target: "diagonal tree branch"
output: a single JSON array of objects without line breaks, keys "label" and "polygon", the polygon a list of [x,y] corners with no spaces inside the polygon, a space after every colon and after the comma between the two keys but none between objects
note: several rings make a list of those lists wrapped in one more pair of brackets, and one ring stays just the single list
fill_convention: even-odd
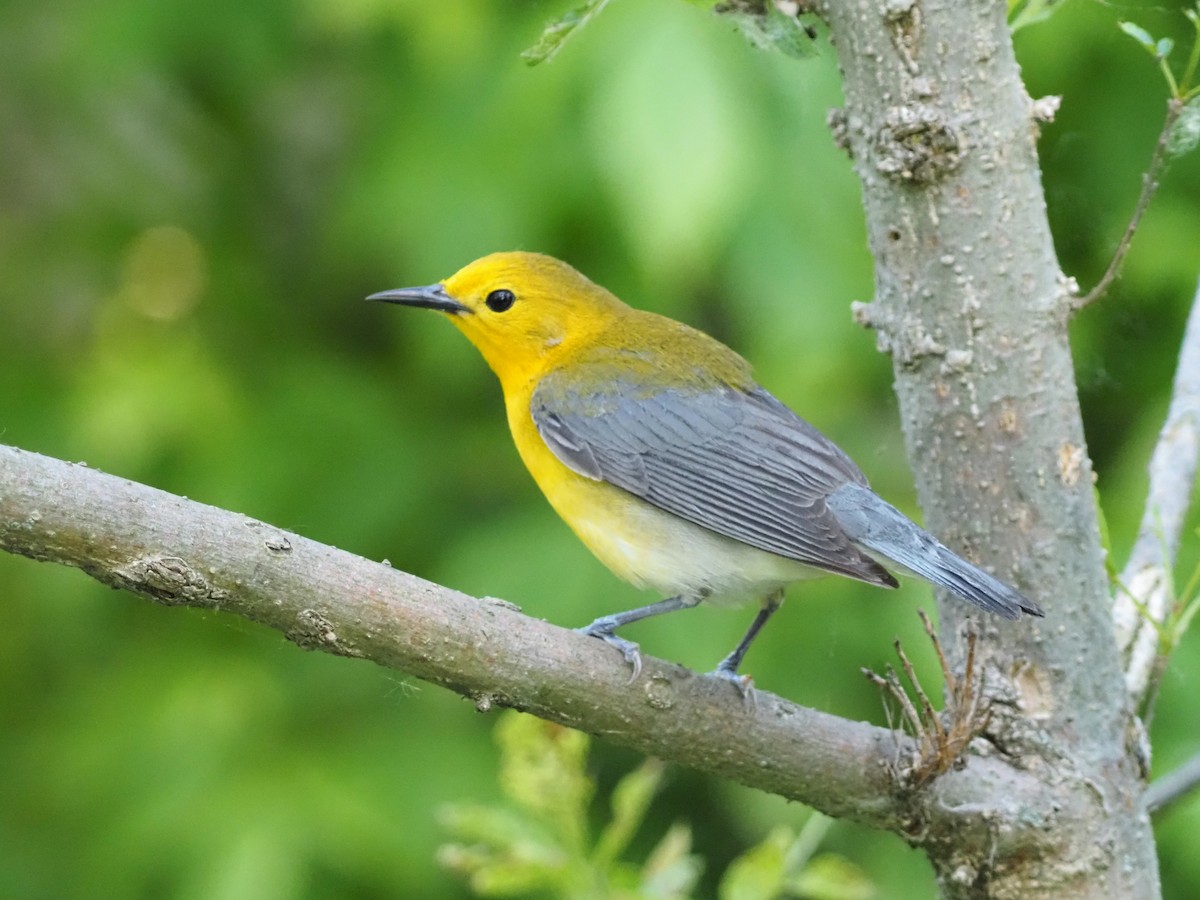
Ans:
[{"label": "diagonal tree branch", "polygon": [[1184,335],[1167,418],[1150,461],[1148,495],[1136,541],[1121,577],[1113,614],[1118,643],[1126,661],[1126,686],[1136,706],[1147,695],[1159,656],[1159,630],[1171,611],[1171,574],[1180,537],[1192,495],[1200,449],[1200,289],[1199,285]]},{"label": "diagonal tree branch", "polygon": [[[495,705],[514,707],[651,754],[809,804],[828,813],[899,831],[915,814],[890,778],[895,759],[912,755],[909,739],[884,729],[800,707],[763,691],[748,705],[728,684],[646,656],[642,675],[632,685],[623,659],[598,641],[523,615],[503,601],[477,599],[257,521],[87,468],[0,445],[0,548],[35,559],[75,566],[104,583],[163,603],[225,610],[277,629],[301,647],[373,661],[446,687],[473,699],[480,711]],[[1039,790],[1031,778],[995,758],[977,759],[971,773],[949,773],[946,786],[959,801],[1003,787],[1001,795],[1031,803]]]}]

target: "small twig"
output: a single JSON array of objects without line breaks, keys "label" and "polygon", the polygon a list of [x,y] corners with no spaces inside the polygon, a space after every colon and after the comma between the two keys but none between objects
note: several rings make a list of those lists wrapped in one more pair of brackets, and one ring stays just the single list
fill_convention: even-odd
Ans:
[{"label": "small twig", "polygon": [[911,663],[904,651],[900,642],[897,638],[894,642],[894,647],[906,674],[920,703],[921,720],[926,724],[927,729],[933,731],[932,740],[936,746],[944,742],[945,736],[945,730],[935,708],[929,699],[915,672]]},{"label": "small twig", "polygon": [[1148,494],[1135,545],[1117,583],[1124,587],[1118,591],[1112,615],[1118,644],[1126,659],[1126,685],[1132,699],[1139,706],[1149,687],[1162,644],[1162,629],[1172,609],[1171,574],[1200,460],[1200,284],[1184,334],[1167,417],[1150,460]]},{"label": "small twig", "polygon": [[945,679],[944,683],[947,696],[954,705],[962,705],[965,691],[972,678],[976,633],[972,630],[967,632],[968,644],[968,652],[963,679],[959,680],[954,673],[945,656],[931,619],[923,609],[918,609],[918,613],[926,633],[932,644]]},{"label": "small twig", "polygon": [[887,668],[886,684],[889,691],[899,704],[914,736],[923,741],[925,740],[925,723],[920,713],[912,702],[894,670],[890,664]]},{"label": "small twig", "polygon": [[1152,813],[1160,811],[1186,795],[1200,784],[1200,754],[1197,754],[1169,774],[1158,779],[1148,786],[1143,796],[1143,804],[1147,811]]},{"label": "small twig", "polygon": [[[983,699],[982,684],[976,679],[975,664],[977,633],[970,629],[966,631],[967,651],[963,675],[956,675],[949,664],[929,617],[922,611],[918,612],[939,661],[945,684],[945,710],[939,715],[921,684],[909,659],[898,640],[894,646],[920,707],[912,700],[893,668],[889,664],[884,677],[864,668],[862,673],[898,706],[916,742],[911,763],[902,776],[913,786],[922,786],[953,767],[961,758],[971,740],[986,728],[990,720],[990,710],[980,708]],[[885,704],[890,723],[892,719],[891,704]]]},{"label": "small twig", "polygon": [[[890,690],[888,681],[884,678],[866,667],[861,667],[860,671],[866,678],[882,690]],[[895,733],[898,729],[892,706],[884,703],[884,709],[888,730]]]},{"label": "small twig", "polygon": [[948,709],[958,711],[954,718],[950,739],[951,743],[961,743],[960,753],[975,735],[986,729],[991,717],[990,709],[980,712],[980,705],[983,700],[982,683],[976,680],[975,665],[978,634],[973,628],[966,629],[966,657],[961,678],[956,675],[946,658],[931,621],[924,610],[919,609],[918,613],[935,650],[944,678]]},{"label": "small twig", "polygon": [[1159,178],[1168,156],[1169,141],[1175,125],[1183,111],[1184,103],[1173,96],[1168,100],[1166,116],[1147,169],[1143,176],[1142,189],[1130,220],[1117,246],[1106,270],[1095,286],[1086,295],[1073,299],[1071,306],[1074,311],[1081,310],[1102,297],[1117,276],[1141,221],[1159,185]]},{"label": "small twig", "polygon": [[[963,678],[958,684],[958,689],[954,696],[955,704],[960,705],[970,702],[970,712],[972,719],[977,715],[979,705],[983,698],[982,690],[977,690],[968,694],[972,685],[976,684],[975,675],[975,664],[978,633],[972,630],[967,632],[967,650]],[[984,714],[983,726],[985,729],[991,716],[989,709]],[[943,657],[943,667],[948,668],[945,663]]]}]

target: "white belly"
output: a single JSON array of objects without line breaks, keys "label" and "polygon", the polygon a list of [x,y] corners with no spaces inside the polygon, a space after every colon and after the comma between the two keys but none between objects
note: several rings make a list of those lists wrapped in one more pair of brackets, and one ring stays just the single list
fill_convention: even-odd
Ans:
[{"label": "white belly", "polygon": [[713,532],[631,497],[623,502],[608,502],[601,512],[590,508],[587,515],[574,514],[568,521],[587,546],[620,577],[641,588],[651,588],[665,596],[701,597],[720,605],[756,601],[792,582],[824,576],[828,573]]}]

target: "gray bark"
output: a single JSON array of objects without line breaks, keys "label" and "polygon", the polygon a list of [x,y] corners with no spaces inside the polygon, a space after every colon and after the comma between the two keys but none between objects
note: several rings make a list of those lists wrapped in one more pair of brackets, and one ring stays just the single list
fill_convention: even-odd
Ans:
[{"label": "gray bark", "polygon": [[[845,79],[846,107],[831,120],[862,181],[870,244],[877,265],[875,302],[857,309],[861,320],[876,329],[880,347],[892,355],[907,447],[928,524],[944,541],[1029,593],[1048,611],[1041,622],[982,620],[990,691],[1009,713],[996,723],[996,739],[1008,747],[1023,746],[1045,788],[1038,811],[1050,821],[1040,851],[1010,856],[948,834],[924,841],[946,896],[1037,897],[1157,897],[1157,866],[1149,820],[1139,804],[1144,775],[1129,736],[1136,728],[1128,702],[1110,612],[1111,605],[1067,336],[1071,297],[1054,254],[1040,181],[1033,106],[1020,81],[1002,4],[989,0],[828,2],[817,7],[829,23]],[[941,621],[946,642],[953,642],[964,612],[960,605],[943,604]],[[998,842],[1013,823],[995,817],[988,825]]]}]

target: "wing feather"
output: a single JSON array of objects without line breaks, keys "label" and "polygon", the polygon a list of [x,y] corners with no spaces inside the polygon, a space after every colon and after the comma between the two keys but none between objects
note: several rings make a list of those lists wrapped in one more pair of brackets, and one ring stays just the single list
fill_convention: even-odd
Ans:
[{"label": "wing feather", "polygon": [[[893,577],[854,546],[827,506],[826,497],[848,482],[867,484],[856,465],[827,438],[760,387],[746,392],[724,385],[701,389],[673,386],[657,389],[611,379],[590,379],[554,372],[544,377],[531,397],[531,415],[542,439],[561,462],[583,476],[613,484],[695,524],[769,552],[877,584],[895,585]],[[576,386],[581,383],[599,384],[583,392]]]}]

